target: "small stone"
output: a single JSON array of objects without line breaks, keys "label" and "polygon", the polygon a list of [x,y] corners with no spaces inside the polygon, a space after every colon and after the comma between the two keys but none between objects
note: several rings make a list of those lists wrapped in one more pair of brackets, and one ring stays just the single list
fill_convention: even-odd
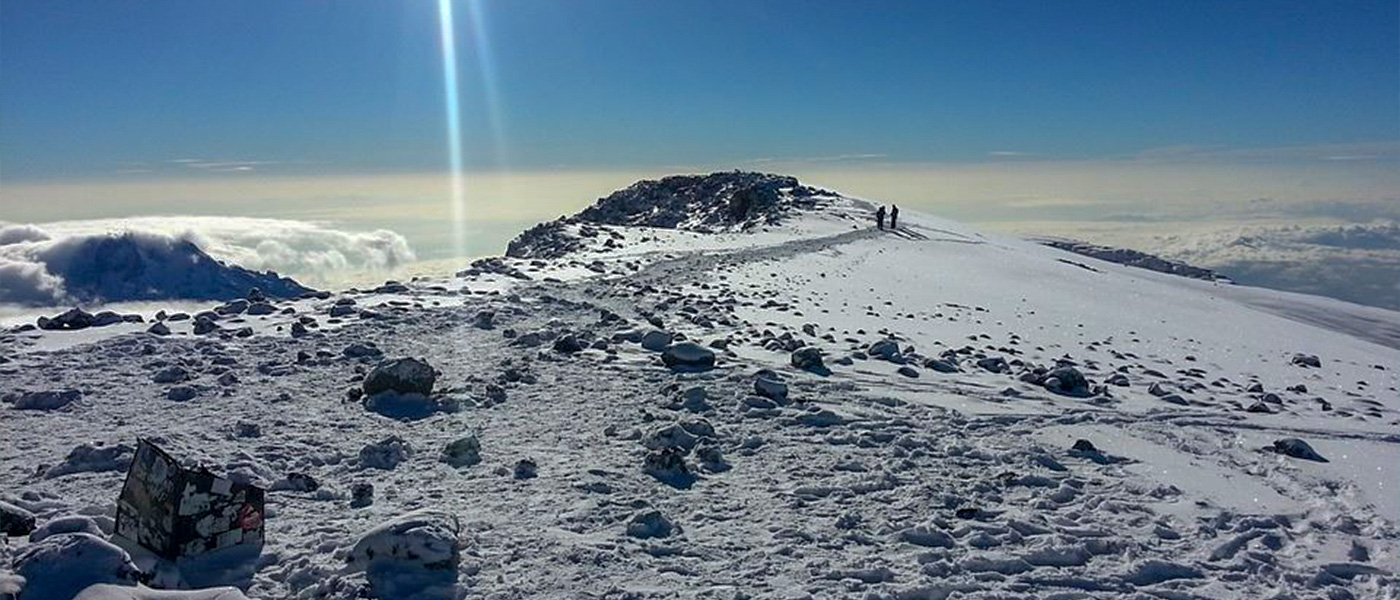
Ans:
[{"label": "small stone", "polygon": [[479,441],[475,436],[470,434],[445,445],[438,460],[457,468],[472,466],[481,462]]}]

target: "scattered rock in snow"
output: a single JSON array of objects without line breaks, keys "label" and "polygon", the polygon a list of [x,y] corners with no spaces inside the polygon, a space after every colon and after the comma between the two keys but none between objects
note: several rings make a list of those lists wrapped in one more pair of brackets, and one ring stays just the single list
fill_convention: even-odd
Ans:
[{"label": "scattered rock in snow", "polygon": [[676,528],[672,522],[660,512],[654,509],[646,509],[634,515],[629,521],[626,528],[627,535],[638,538],[662,538],[671,536]]},{"label": "scattered rock in snow", "polygon": [[669,332],[653,329],[645,333],[642,337],[640,341],[642,348],[655,352],[663,352],[672,342],[675,336]]},{"label": "scattered rock in snow", "polygon": [[583,350],[584,346],[574,334],[564,334],[554,340],[553,347],[554,351],[564,354],[575,354]]},{"label": "scattered rock in snow", "polygon": [[1073,443],[1071,450],[1078,452],[1087,452],[1098,453],[1099,451],[1093,443],[1085,439],[1078,439]]},{"label": "scattered rock in snow", "polygon": [[192,386],[183,385],[179,386],[175,386],[169,389],[166,394],[166,398],[171,401],[178,402],[183,402],[191,400],[198,396],[198,390]]},{"label": "scattered rock in snow", "polygon": [[449,598],[458,596],[456,585],[462,547],[459,537],[462,531],[461,524],[455,516],[441,511],[420,510],[399,516],[371,529],[360,536],[347,557],[347,572],[365,572],[373,596],[379,598]]},{"label": "scattered rock in snow", "polygon": [[0,534],[8,536],[21,536],[28,535],[35,530],[35,517],[32,513],[25,509],[7,502],[0,501]]},{"label": "scattered rock in snow", "polygon": [[538,466],[534,460],[530,458],[525,458],[518,461],[514,467],[512,476],[516,479],[529,479],[537,477]]},{"label": "scattered rock in snow", "polygon": [[716,357],[713,351],[693,342],[681,342],[667,346],[661,356],[663,362],[666,366],[676,370],[699,371],[710,369],[714,367]]},{"label": "scattered rock in snow", "polygon": [[20,394],[14,403],[14,408],[24,410],[38,410],[45,411],[61,409],[80,399],[83,394],[78,390],[63,390],[61,391],[49,391],[27,392]]},{"label": "scattered rock in snow", "polygon": [[425,395],[431,394],[437,375],[433,368],[425,361],[415,358],[399,358],[379,363],[363,380],[362,389],[367,396],[390,390],[401,393],[415,393]]},{"label": "scattered rock in snow", "polygon": [[481,462],[480,451],[480,444],[475,435],[468,434],[446,445],[440,453],[439,460],[456,468],[460,468],[475,465]]},{"label": "scattered rock in snow", "polygon": [[351,486],[351,497],[350,506],[353,508],[360,508],[369,506],[373,503],[374,491],[374,487],[372,483],[366,482],[357,482]]},{"label": "scattered rock in snow", "polygon": [[1300,353],[1292,355],[1291,364],[1302,367],[1321,368],[1321,362],[1319,356]]},{"label": "scattered rock in snow", "polygon": [[375,443],[369,444],[361,448],[359,452],[359,462],[362,467],[386,470],[391,470],[411,456],[412,450],[408,443],[398,436],[391,435]]},{"label": "scattered rock in snow", "polygon": [[185,381],[189,379],[189,374],[186,369],[180,366],[170,366],[157,371],[152,377],[152,381],[159,384],[177,383]]},{"label": "scattered rock in snow", "polygon": [[41,316],[37,318],[37,324],[40,329],[47,330],[75,330],[82,329],[92,326],[94,319],[93,315],[78,308],[73,308],[52,318]]},{"label": "scattered rock in snow", "polygon": [[921,375],[918,370],[906,365],[898,368],[896,372],[900,375],[910,378],[917,378]]},{"label": "scattered rock in snow", "polygon": [[212,319],[205,316],[196,318],[193,327],[193,333],[196,335],[204,335],[219,329],[218,324]]},{"label": "scattered rock in snow", "polygon": [[798,349],[791,354],[790,358],[790,362],[793,367],[815,373],[825,375],[831,372],[825,365],[821,351],[817,348],[812,346],[807,346]]},{"label": "scattered rock in snow", "polygon": [[377,357],[384,353],[372,343],[353,343],[342,349],[342,354],[347,357],[352,358]]},{"label": "scattered rock in snow", "polygon": [[1274,441],[1271,447],[1267,449],[1279,454],[1296,458],[1318,462],[1330,462],[1319,454],[1306,442],[1297,438],[1285,438]]},{"label": "scattered rock in snow", "polygon": [[930,358],[924,362],[923,366],[927,369],[943,373],[951,373],[960,371],[957,364],[948,359],[940,358]]},{"label": "scattered rock in snow", "polygon": [[47,469],[44,478],[53,478],[75,473],[88,472],[121,471],[128,467],[135,450],[126,444],[105,445],[83,444],[73,448],[62,462]]},{"label": "scattered rock in snow", "polygon": [[29,534],[29,541],[33,543],[38,542],[55,535],[71,533],[85,533],[100,537],[105,535],[100,525],[91,517],[83,515],[66,515],[49,520]]},{"label": "scattered rock in snow", "polygon": [[15,556],[13,564],[15,573],[27,580],[23,590],[23,598],[52,599],[72,598],[85,588],[95,584],[112,583],[131,585],[137,584],[140,573],[125,550],[95,535],[87,533],[65,533],[51,536],[25,547]]},{"label": "scattered rock in snow", "polygon": [[894,362],[902,362],[902,356],[897,342],[890,339],[884,339],[871,344],[866,351],[867,355],[873,358]]},{"label": "scattered rock in snow", "polygon": [[976,361],[976,365],[980,368],[987,371],[995,373],[1005,373],[1009,371],[1010,367],[1004,358],[998,357],[986,357]]},{"label": "scattered rock in snow", "polygon": [[754,379],[754,390],[758,395],[780,403],[787,401],[788,395],[788,386],[775,378],[777,377],[761,373]]},{"label": "scattered rock in snow", "polygon": [[167,336],[171,334],[171,331],[165,323],[161,322],[156,322],[150,326],[147,330],[148,333],[159,336]]},{"label": "scattered rock in snow", "polygon": [[693,476],[684,460],[683,449],[668,447],[650,452],[644,460],[643,469],[646,473],[665,483],[674,487],[688,487],[693,481]]},{"label": "scattered rock in snow", "polygon": [[1071,366],[1061,366],[1050,371],[1038,382],[1041,386],[1055,393],[1072,396],[1087,396],[1090,392],[1088,381],[1079,370]]}]

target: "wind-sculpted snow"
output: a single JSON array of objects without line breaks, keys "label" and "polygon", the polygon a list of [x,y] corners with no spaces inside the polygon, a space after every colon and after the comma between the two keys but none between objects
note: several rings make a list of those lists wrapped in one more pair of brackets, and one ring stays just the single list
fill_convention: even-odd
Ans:
[{"label": "wind-sculpted snow", "polygon": [[[14,331],[1,334],[0,498],[45,526],[77,514],[107,524],[122,480],[120,447],[144,436],[187,462],[269,488],[266,548],[237,562],[167,564],[163,582],[239,586],[251,597],[736,598],[1122,598],[1395,597],[1400,539],[1398,351],[1216,292],[1241,289],[1083,258],[1086,268],[1062,262],[1065,253],[1028,242],[988,237],[956,224],[908,212],[897,232],[872,229],[864,203],[830,196],[828,206],[738,234],[602,224],[565,258],[491,260],[454,277],[273,304],[271,313],[212,311],[215,327],[196,335],[190,319],[163,315],[164,334],[145,333],[144,324],[77,331]],[[408,356],[424,381],[409,387],[436,408],[410,418],[377,410],[377,377]],[[82,395],[40,411],[14,406],[25,394],[68,390]],[[667,356],[702,356],[703,368],[669,368]],[[168,399],[178,385],[199,392],[185,402]],[[1345,320],[1345,303],[1313,299]],[[57,341],[84,334],[86,342],[54,351]],[[1301,302],[1293,295],[1271,295],[1281,307]],[[117,581],[99,591],[142,590]]]}]

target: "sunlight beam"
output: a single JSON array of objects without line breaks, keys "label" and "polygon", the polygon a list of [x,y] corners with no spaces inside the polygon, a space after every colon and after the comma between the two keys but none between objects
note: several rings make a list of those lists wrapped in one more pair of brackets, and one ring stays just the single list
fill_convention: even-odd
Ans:
[{"label": "sunlight beam", "polygon": [[455,29],[454,31],[452,0],[438,0],[439,13],[447,139],[451,191],[450,195],[452,222],[452,245],[454,256],[461,257],[466,256],[466,207],[458,76]]}]

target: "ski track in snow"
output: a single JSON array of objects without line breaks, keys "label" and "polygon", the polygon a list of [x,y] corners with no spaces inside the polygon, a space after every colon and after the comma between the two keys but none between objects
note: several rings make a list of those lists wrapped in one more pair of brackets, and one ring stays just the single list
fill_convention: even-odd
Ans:
[{"label": "ski track in snow", "polygon": [[[10,334],[0,338],[4,392],[78,389],[82,398],[57,410],[0,409],[0,495],[47,520],[70,513],[112,517],[125,468],[119,461],[48,472],[80,444],[128,445],[145,436],[187,462],[268,485],[300,472],[321,482],[318,491],[269,491],[265,546],[258,557],[217,571],[200,562],[163,567],[162,582],[182,586],[238,585],[253,597],[352,598],[366,590],[368,575],[345,568],[359,534],[404,513],[425,508],[455,514],[463,526],[455,594],[494,598],[992,598],[1302,598],[1397,598],[1399,433],[1395,350],[1200,292],[1204,285],[1083,258],[1096,272],[1057,262],[1063,253],[1027,242],[987,238],[951,223],[906,212],[898,233],[869,229],[860,202],[837,200],[823,212],[757,234],[698,234],[625,227],[626,251],[586,249],[573,261],[513,261],[535,277],[528,283],[494,275],[414,283],[406,293],[345,293],[381,318],[326,319],[334,300],[281,303],[319,320],[308,336],[288,337],[292,314],[225,319],[257,331],[252,337],[190,336],[187,321],[162,338],[127,324],[104,330]],[[367,341],[389,356],[421,356],[441,372],[436,389],[461,408],[410,421],[387,419],[346,398],[376,359],[343,357],[342,348]],[[694,341],[730,340],[715,370],[674,374],[651,352],[625,341],[567,356],[549,348],[563,332],[602,339],[645,325],[648,314]],[[728,469],[701,468],[692,486],[675,488],[642,472],[645,436],[669,424],[710,423]],[[1066,356],[1097,383],[1123,368],[1130,383],[1093,398],[1069,397],[974,365],[973,352],[1050,366]],[[895,373],[899,365],[871,358],[835,363],[891,335],[923,357],[966,347],[957,373],[940,373],[914,362],[917,379]],[[390,471],[360,466],[360,449],[391,434],[408,441],[413,454]],[[786,334],[822,349],[832,374],[821,376],[791,368],[788,351],[767,349]],[[770,407],[750,400],[759,368],[777,370],[791,387],[791,403]],[[481,441],[482,463],[455,469],[437,459],[443,446],[469,432]],[[624,533],[632,516],[655,509],[679,528],[668,537],[640,539]],[[1332,462],[1317,464],[1259,450],[1282,437],[1302,437]],[[152,374],[175,364],[189,370],[196,398],[175,402]],[[1281,397],[1272,415],[1243,411],[1262,395],[1245,390],[1255,380]],[[703,386],[711,409],[697,414],[674,406],[683,389]],[[348,490],[361,481],[375,484],[373,505],[351,509]],[[514,479],[510,470],[523,457],[538,463],[538,478]],[[1320,370],[1288,364],[1295,351],[1321,356]],[[1154,382],[1181,396],[1186,405],[1170,404],[1147,391]],[[505,331],[542,334],[539,346],[522,346]],[[1070,452],[1076,439],[1090,439],[1103,455]],[[258,423],[260,437],[238,437],[238,423]],[[492,329],[475,326],[480,311],[496,313]],[[503,385],[505,401],[488,400],[487,384]],[[535,377],[534,383],[501,379],[511,369]],[[596,258],[607,266],[601,274],[578,266]],[[600,310],[618,313],[627,323],[603,321]]]}]

